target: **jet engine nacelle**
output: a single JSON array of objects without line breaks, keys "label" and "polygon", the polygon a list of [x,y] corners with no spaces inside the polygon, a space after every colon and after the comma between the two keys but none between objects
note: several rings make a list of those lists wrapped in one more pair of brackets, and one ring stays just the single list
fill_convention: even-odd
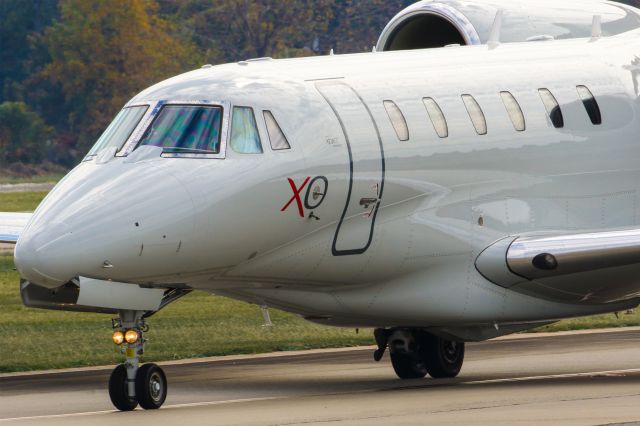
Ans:
[{"label": "jet engine nacelle", "polygon": [[594,0],[507,0],[478,0],[474,1],[454,0],[424,0],[410,6],[399,13],[387,24],[377,43],[376,49],[380,51],[401,50],[441,47],[456,44],[465,45],[484,44],[488,42],[497,12],[502,10],[500,38],[501,43],[588,37],[592,35],[593,16],[601,16],[602,36],[619,34],[640,27],[640,10],[630,6],[610,1]]}]

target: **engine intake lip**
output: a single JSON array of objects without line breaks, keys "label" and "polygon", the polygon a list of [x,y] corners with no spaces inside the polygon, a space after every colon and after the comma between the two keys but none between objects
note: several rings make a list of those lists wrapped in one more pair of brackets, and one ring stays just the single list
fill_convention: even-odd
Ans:
[{"label": "engine intake lip", "polygon": [[439,18],[444,20],[457,30],[464,40],[465,45],[481,45],[481,39],[474,26],[465,15],[453,7],[442,3],[430,3],[420,5],[396,16],[389,22],[382,32],[376,46],[376,51],[389,51],[394,40],[403,29],[412,21],[420,17],[431,16]]}]

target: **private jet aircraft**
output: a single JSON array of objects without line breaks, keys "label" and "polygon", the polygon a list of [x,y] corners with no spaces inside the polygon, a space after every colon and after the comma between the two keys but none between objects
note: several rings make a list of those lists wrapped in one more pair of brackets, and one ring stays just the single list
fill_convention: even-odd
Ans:
[{"label": "private jet aircraft", "polygon": [[58,184],[33,214],[0,214],[0,241],[15,243],[15,264],[22,278],[20,289],[25,305],[40,308],[115,314],[113,339],[127,358],[111,375],[108,392],[119,410],[160,408],[167,394],[166,376],[156,364],[139,364],[148,317],[194,288],[295,313],[311,321],[334,326],[375,328],[378,361],[388,348],[393,368],[400,378],[455,378],[462,366],[466,342],[484,340],[568,318],[635,308],[640,298],[640,10],[600,0],[478,1],[437,0],[420,2],[399,13],[384,30],[373,52],[286,60],[260,58],[219,66],[207,66],[149,87],[128,102],[80,164]]}]

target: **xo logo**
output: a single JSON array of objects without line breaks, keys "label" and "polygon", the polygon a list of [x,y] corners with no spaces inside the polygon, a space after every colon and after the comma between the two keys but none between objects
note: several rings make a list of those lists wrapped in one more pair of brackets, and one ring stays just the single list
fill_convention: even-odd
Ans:
[{"label": "xo logo", "polygon": [[[311,177],[306,177],[302,184],[298,187],[292,178],[287,178],[293,194],[291,198],[281,209],[281,213],[285,211],[295,202],[297,207],[299,216],[303,218],[305,217],[305,209],[312,210],[318,208],[322,203],[326,197],[328,186],[328,179],[323,176],[317,176],[312,179]],[[318,219],[311,211],[309,217]],[[306,187],[304,198],[300,197]]]}]

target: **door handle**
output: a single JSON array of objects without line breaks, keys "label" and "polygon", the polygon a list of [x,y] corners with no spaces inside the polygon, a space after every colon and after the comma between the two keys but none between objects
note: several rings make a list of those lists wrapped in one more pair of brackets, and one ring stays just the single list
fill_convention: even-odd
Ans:
[{"label": "door handle", "polygon": [[377,203],[378,199],[376,198],[361,198],[359,204],[365,208],[365,209],[369,208],[370,205],[373,204]]}]

